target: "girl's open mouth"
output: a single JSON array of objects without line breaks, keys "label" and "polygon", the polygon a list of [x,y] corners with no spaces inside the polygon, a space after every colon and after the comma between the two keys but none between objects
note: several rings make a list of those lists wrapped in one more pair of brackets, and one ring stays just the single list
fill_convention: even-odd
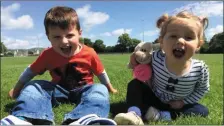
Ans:
[{"label": "girl's open mouth", "polygon": [[177,48],[175,49],[173,49],[173,55],[177,58],[179,59],[183,57],[185,53],[185,49]]}]

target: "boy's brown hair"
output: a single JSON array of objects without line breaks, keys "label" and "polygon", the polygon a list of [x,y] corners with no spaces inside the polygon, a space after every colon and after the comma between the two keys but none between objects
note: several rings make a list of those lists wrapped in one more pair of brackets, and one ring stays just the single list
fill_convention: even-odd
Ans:
[{"label": "boy's brown hair", "polygon": [[44,23],[46,35],[50,34],[49,33],[48,28],[52,26],[57,26],[61,28],[61,29],[65,29],[76,26],[76,28],[79,32],[81,30],[79,21],[78,16],[75,10],[69,7],[61,6],[57,6],[52,8],[46,13],[44,21]]},{"label": "boy's brown hair", "polygon": [[186,11],[181,11],[183,12],[179,12],[176,16],[168,16],[168,14],[165,14],[160,17],[157,21],[157,27],[161,29],[159,39],[159,41],[161,41],[165,34],[167,29],[168,24],[172,22],[174,20],[180,18],[185,18],[194,20],[199,22],[201,26],[200,25],[200,30],[198,36],[199,34],[198,38],[200,39],[200,43],[199,44],[200,46],[203,45],[204,41],[204,30],[207,28],[208,24],[208,18],[206,17],[199,17],[192,14]]}]

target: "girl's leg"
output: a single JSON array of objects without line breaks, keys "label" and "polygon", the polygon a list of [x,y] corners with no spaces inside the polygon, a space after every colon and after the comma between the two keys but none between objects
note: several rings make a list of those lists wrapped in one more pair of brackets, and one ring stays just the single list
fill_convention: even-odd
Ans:
[{"label": "girl's leg", "polygon": [[[208,116],[209,110],[208,112],[208,108],[200,104],[196,103],[194,104],[188,104],[183,106],[183,108],[178,110],[170,108],[167,109],[167,107],[160,108],[159,110],[162,111],[169,111],[171,115],[172,119],[176,119],[177,117],[181,115],[186,116],[195,116],[199,115],[203,117],[204,117]],[[163,105],[166,106],[166,104]]]},{"label": "girl's leg", "polygon": [[134,106],[138,107],[141,111],[141,115],[142,113],[143,117],[150,106],[154,106],[159,109],[163,108],[168,109],[169,107],[169,105],[162,103],[155,95],[152,91],[150,87],[147,85],[136,79],[133,79],[128,85],[127,96],[126,100],[127,100],[128,107]]},{"label": "girl's leg", "polygon": [[27,83],[20,93],[20,94],[16,100],[16,105],[13,109],[12,111],[12,115],[19,117],[23,117],[31,119],[36,119],[47,120],[51,122],[53,122],[53,118],[54,118],[52,109],[51,98],[53,93],[54,87],[52,83],[47,81],[39,80],[34,80],[36,81],[31,81]]},{"label": "girl's leg", "polygon": [[[132,111],[130,109],[132,108],[129,108],[134,106],[139,108],[139,109],[144,111],[147,107],[148,106],[146,98],[149,97],[148,93],[149,87],[147,85],[136,79],[134,79],[128,83],[127,93],[126,97],[126,101],[129,109],[128,111]],[[141,117],[141,114],[142,113],[138,113],[138,115],[140,114]]]},{"label": "girl's leg", "polygon": [[[70,96],[69,97],[71,101],[73,101],[78,102],[77,106],[69,113],[65,115],[64,122],[68,123],[66,122],[69,120],[76,120],[86,115],[91,114],[95,114],[101,117],[108,117],[109,113],[110,106],[109,105],[109,95],[108,90],[105,85],[99,84],[94,84],[90,85],[87,85],[79,89],[75,90],[73,91],[75,92],[70,92]],[[78,96],[79,98],[79,99],[77,98]]]},{"label": "girl's leg", "polygon": [[197,104],[189,104],[184,106],[180,111],[180,113],[181,113],[185,116],[190,116],[194,115],[197,116],[198,115],[204,117],[208,116],[209,113],[208,108],[200,104],[196,103]]},{"label": "girl's leg", "polygon": [[117,123],[119,125],[144,125],[144,124],[141,117],[144,115],[144,111],[147,110],[148,107],[150,102],[149,101],[150,97],[150,93],[151,89],[147,85],[136,79],[134,79],[128,83],[127,93],[126,98],[126,100],[128,107],[127,113],[120,113],[116,115],[114,119]]}]

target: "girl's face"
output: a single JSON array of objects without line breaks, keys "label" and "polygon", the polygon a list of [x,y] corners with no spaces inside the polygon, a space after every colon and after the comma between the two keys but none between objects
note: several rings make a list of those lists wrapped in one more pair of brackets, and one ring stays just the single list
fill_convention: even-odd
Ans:
[{"label": "girl's face", "polygon": [[192,19],[179,18],[170,22],[167,27],[166,32],[164,36],[161,41],[161,46],[164,51],[167,58],[173,61],[184,61],[184,62],[190,59],[194,54],[200,46],[199,41],[200,41],[199,38],[200,24]]},{"label": "girl's face", "polygon": [[52,26],[48,28],[49,34],[48,33],[48,38],[51,43],[54,50],[61,55],[65,57],[69,57],[73,56],[76,52],[79,46],[79,39],[81,35],[81,29],[79,32],[75,26],[67,29],[61,29],[60,27],[54,26]]}]

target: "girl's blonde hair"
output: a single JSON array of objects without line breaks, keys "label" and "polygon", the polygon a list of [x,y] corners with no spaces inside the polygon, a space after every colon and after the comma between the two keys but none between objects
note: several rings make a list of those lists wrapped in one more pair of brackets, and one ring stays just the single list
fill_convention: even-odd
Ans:
[{"label": "girl's blonde hair", "polygon": [[198,36],[199,39],[201,40],[199,44],[201,45],[199,46],[203,45],[204,41],[204,32],[205,30],[208,26],[208,18],[206,17],[202,17],[196,16],[186,11],[181,11],[183,12],[179,12],[176,16],[168,16],[168,14],[165,14],[160,17],[157,21],[157,27],[161,29],[160,32],[159,41],[161,41],[165,34],[167,29],[168,24],[175,20],[179,18],[185,18],[195,20],[195,21],[200,23],[200,30]]}]

